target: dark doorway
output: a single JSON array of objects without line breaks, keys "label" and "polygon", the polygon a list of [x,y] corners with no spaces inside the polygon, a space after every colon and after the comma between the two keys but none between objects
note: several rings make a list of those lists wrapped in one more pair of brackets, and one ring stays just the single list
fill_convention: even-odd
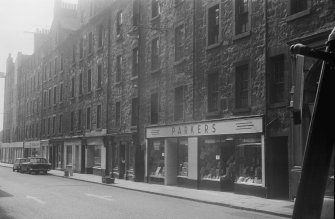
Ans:
[{"label": "dark doorway", "polygon": [[124,143],[120,143],[119,148],[119,168],[120,166],[119,174],[119,178],[122,179],[124,178],[125,172],[126,155],[126,145]]},{"label": "dark doorway", "polygon": [[288,137],[284,136],[284,137],[270,137],[269,158],[269,162],[271,169],[269,176],[270,176],[269,183],[270,181],[270,194],[271,198],[288,199],[289,195],[288,169]]},{"label": "dark doorway", "polygon": [[81,147],[81,173],[85,173],[86,169],[85,171],[85,164],[86,160],[85,159],[86,156],[85,151],[86,153],[85,147],[83,144]]}]

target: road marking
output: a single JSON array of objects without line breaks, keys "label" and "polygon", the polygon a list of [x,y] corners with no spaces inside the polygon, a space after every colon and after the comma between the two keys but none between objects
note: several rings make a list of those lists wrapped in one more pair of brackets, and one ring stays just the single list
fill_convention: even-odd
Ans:
[{"label": "road marking", "polygon": [[93,197],[101,199],[108,201],[114,201],[112,198],[112,196],[102,196],[91,194],[85,193],[86,196]]},{"label": "road marking", "polygon": [[36,197],[32,196],[26,196],[27,199],[31,199],[39,203],[40,204],[45,204],[45,202],[41,200]]}]

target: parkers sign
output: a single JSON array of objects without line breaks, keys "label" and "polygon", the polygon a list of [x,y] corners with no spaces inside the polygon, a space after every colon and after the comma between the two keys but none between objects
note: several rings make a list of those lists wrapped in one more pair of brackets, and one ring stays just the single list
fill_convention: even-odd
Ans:
[{"label": "parkers sign", "polygon": [[259,133],[263,132],[262,123],[262,117],[251,117],[253,118],[233,119],[217,120],[207,121],[196,123],[189,123],[172,125],[164,126],[148,127],[146,130],[146,138],[151,138],[174,137],[189,137],[194,136],[213,135],[234,134],[255,133]]}]

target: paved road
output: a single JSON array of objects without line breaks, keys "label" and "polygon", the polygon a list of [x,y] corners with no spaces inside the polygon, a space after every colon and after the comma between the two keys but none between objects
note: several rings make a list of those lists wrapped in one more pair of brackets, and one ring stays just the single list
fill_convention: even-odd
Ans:
[{"label": "paved road", "polygon": [[0,218],[36,219],[43,218],[114,218],[143,218],[147,219],[152,218],[193,218],[224,218],[228,219],[247,218],[263,219],[268,218],[280,218],[275,216],[241,210],[191,201],[156,195],[112,187],[47,175],[31,175],[12,172],[11,168],[0,167]]}]

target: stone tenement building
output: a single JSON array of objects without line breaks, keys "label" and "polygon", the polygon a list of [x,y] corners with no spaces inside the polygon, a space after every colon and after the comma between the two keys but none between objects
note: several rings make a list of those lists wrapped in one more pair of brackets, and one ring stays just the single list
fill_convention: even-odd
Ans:
[{"label": "stone tenement building", "polygon": [[[292,56],[289,52],[290,45],[300,42],[318,49],[323,49],[328,36],[335,25],[334,1],[301,0],[298,5],[294,0],[281,1],[219,0],[99,0],[79,0],[77,5],[66,4],[55,0],[54,19],[50,30],[35,32],[35,52],[28,56],[19,54],[15,63],[8,57],[7,66],[4,141],[1,151],[1,161],[12,162],[14,157],[39,155],[46,157],[55,169],[71,168],[77,172],[102,175],[110,174],[118,178],[202,189],[220,190],[252,194],[270,198],[294,198],[300,175],[305,140],[314,100],[320,64],[310,58],[299,56]],[[301,123],[296,123],[292,116],[301,113]]]}]

